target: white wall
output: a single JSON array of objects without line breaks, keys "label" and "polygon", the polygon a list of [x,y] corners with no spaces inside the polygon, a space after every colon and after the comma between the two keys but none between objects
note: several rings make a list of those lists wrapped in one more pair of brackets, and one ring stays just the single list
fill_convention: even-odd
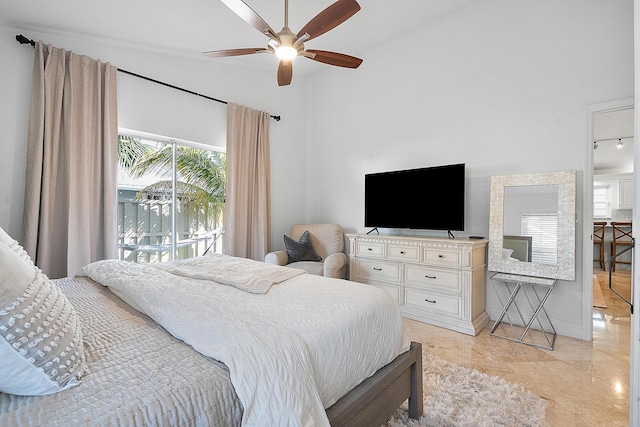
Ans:
[{"label": "white wall", "polygon": [[[629,425],[640,425],[640,326],[638,320],[638,310],[631,314],[630,360],[629,421]],[[634,35],[635,81],[635,90],[634,94],[636,99],[640,98],[640,0],[634,0],[634,11],[635,31]],[[640,307],[640,257],[635,255],[632,276],[632,302],[635,307]],[[633,232],[637,237],[640,220],[640,174],[636,173],[634,178],[634,211],[633,216],[634,228]],[[640,109],[636,108],[634,116],[634,135],[638,135],[640,131]],[[634,144],[634,164],[640,164],[640,144]],[[638,242],[636,241],[635,250],[637,254]]]},{"label": "white wall", "polygon": [[[581,208],[583,190],[592,186],[584,181],[586,130],[585,105],[633,96],[633,2],[629,0],[578,0],[517,2],[506,0],[487,0],[477,2],[459,12],[371,50],[357,53],[365,61],[355,74],[335,69],[309,77],[307,144],[309,194],[307,210],[310,221],[332,221],[340,223],[350,232],[363,232],[363,189],[365,173],[463,162],[467,165],[467,213],[465,234],[489,235],[489,176],[513,173],[561,170],[578,170],[578,204]],[[582,234],[577,233],[577,281],[559,283],[546,305],[560,334],[583,338]],[[488,282],[487,309],[492,318],[496,318],[501,306]],[[429,203],[429,195],[416,186],[416,195]]]},{"label": "white wall", "polygon": [[21,231],[23,199],[24,195],[24,181],[26,150],[27,120],[29,107],[28,103],[33,62],[33,53],[18,44],[15,40],[16,32],[0,27],[0,52],[6,60],[0,61],[0,135],[0,184],[0,226],[13,236],[19,236]]},{"label": "white wall", "polygon": [[[109,44],[102,40],[75,37],[68,35],[38,33],[14,28],[0,27],[0,51],[3,59],[0,64],[0,128],[2,135],[0,142],[0,226],[19,239],[21,234],[29,102],[33,57],[33,48],[16,43],[15,36],[20,33],[35,40],[41,39],[58,47],[108,62],[120,68],[219,99],[244,105],[282,116],[282,121],[270,121],[272,157],[274,166],[272,198],[274,225],[305,221],[306,178],[304,161],[306,146],[304,142],[306,117],[305,104],[306,84],[304,76],[297,76],[289,87],[279,88],[276,84],[277,61],[272,70],[259,70],[222,64],[211,59],[181,56],[168,52],[146,51],[134,46],[122,46]],[[118,118],[120,127],[212,145],[224,146],[226,137],[226,105],[142,80],[122,73],[118,73]]]}]

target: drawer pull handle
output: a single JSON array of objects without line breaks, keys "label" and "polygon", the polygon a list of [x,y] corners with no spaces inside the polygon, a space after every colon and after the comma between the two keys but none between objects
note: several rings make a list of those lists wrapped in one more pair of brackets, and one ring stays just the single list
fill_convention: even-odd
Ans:
[{"label": "drawer pull handle", "polygon": [[431,303],[435,304],[436,302],[436,300],[433,300],[425,299],[425,302]]},{"label": "drawer pull handle", "polygon": [[374,268],[376,267],[372,268],[376,271],[382,271],[382,268]]},{"label": "drawer pull handle", "polygon": [[400,251],[400,254],[404,255],[405,253],[405,251]]},{"label": "drawer pull handle", "polygon": [[366,249],[369,251],[370,251],[374,250],[370,247]]},{"label": "drawer pull handle", "polygon": [[425,275],[425,278],[431,279],[435,279],[438,277],[434,276]]},{"label": "drawer pull handle", "polygon": [[440,254],[437,256],[440,258],[444,258],[444,255]]}]

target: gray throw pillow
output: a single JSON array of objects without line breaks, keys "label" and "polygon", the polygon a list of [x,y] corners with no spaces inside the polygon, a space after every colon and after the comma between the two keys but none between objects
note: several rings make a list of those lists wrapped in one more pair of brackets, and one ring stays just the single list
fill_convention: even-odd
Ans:
[{"label": "gray throw pillow", "polygon": [[303,233],[298,242],[286,235],[284,235],[284,245],[289,258],[289,263],[301,261],[321,261],[322,259],[314,250],[311,243],[311,237],[308,230]]}]

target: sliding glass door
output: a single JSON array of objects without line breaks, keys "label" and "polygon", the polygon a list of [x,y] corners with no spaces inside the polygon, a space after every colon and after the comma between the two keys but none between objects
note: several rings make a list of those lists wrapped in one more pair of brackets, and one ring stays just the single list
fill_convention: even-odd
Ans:
[{"label": "sliding glass door", "polygon": [[202,255],[207,251],[222,252],[223,247],[226,156],[224,152],[212,150],[208,147],[156,137],[151,138],[122,134],[119,139],[118,216],[119,248],[120,259],[136,262],[160,262]]}]

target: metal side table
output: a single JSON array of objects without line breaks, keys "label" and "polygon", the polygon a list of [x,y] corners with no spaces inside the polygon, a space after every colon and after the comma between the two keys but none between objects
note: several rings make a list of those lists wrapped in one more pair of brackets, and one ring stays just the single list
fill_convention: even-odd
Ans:
[{"label": "metal side table", "polygon": [[[557,334],[545,309],[544,305],[553,289],[556,282],[556,279],[501,273],[496,273],[490,278],[503,309],[490,331],[490,335],[549,350],[553,350]],[[524,314],[518,306],[517,298],[520,293],[525,298],[520,298],[521,303],[527,301],[532,314]],[[531,340],[531,331],[540,332],[544,339],[543,344],[536,343]],[[506,316],[504,327],[512,332],[512,336],[497,334],[496,330],[503,322]],[[501,282],[509,293],[507,300],[503,302],[499,288]],[[535,321],[539,329],[531,328]],[[545,328],[542,319],[547,323]],[[526,340],[528,334],[530,339]]]}]

